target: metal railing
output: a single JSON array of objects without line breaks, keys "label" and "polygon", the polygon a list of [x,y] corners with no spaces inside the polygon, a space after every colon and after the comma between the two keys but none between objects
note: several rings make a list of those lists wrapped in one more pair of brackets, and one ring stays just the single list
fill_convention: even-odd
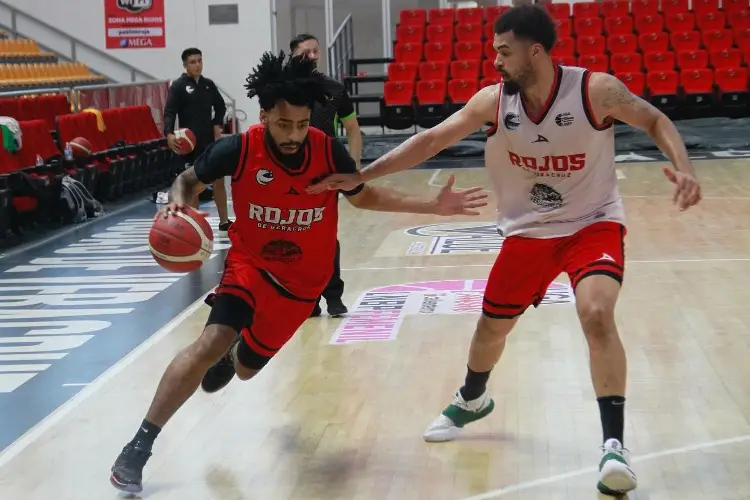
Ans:
[{"label": "metal railing", "polygon": [[329,75],[336,80],[341,80],[348,75],[349,61],[354,58],[354,42],[352,14],[349,14],[338,28],[328,46],[328,59]]}]

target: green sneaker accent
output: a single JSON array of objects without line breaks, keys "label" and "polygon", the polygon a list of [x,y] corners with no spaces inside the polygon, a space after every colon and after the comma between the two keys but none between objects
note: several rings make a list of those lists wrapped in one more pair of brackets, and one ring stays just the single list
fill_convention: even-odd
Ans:
[{"label": "green sneaker accent", "polygon": [[598,491],[603,494],[610,496],[619,497],[623,494],[622,493],[612,490],[606,487],[602,482],[598,482],[597,487]]},{"label": "green sneaker accent", "polygon": [[610,451],[604,455],[600,461],[599,468],[600,472],[606,462],[610,460],[615,460],[627,465],[627,461],[622,455],[621,453],[614,451]]},{"label": "green sneaker accent", "polygon": [[485,417],[493,411],[494,407],[494,400],[490,399],[490,403],[483,409],[477,412],[469,411],[452,404],[447,407],[442,413],[443,415],[451,420],[457,428],[463,428],[465,425]]}]

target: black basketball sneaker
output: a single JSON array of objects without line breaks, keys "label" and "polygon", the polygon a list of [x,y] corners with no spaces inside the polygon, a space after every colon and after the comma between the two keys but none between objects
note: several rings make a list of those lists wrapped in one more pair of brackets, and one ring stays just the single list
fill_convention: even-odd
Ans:
[{"label": "black basketball sneaker", "polygon": [[150,449],[141,448],[129,442],[123,449],[111,469],[110,481],[113,486],[119,490],[130,493],[140,493],[142,490],[142,479],[143,469],[152,453]]}]

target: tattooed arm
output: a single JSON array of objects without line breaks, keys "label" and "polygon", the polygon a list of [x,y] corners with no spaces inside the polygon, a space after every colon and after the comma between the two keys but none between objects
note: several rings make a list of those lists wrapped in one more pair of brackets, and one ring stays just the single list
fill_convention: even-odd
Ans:
[{"label": "tattooed arm", "polygon": [[701,195],[694,168],[689,159],[684,142],[673,123],[667,116],[652,105],[630,92],[626,85],[614,76],[603,73],[592,73],[589,82],[589,95],[595,120],[599,123],[617,120],[645,131],[659,148],[669,159],[677,171],[677,173],[665,168],[665,174],[677,187],[674,200],[683,210],[699,202]]}]

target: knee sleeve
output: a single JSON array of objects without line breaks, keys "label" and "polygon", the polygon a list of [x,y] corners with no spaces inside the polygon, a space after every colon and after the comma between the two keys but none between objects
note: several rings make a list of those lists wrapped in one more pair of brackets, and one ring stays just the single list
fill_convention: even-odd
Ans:
[{"label": "knee sleeve", "polygon": [[[226,294],[211,294],[211,304],[212,308],[205,326],[216,324],[223,325],[233,328],[239,334],[243,328],[248,327],[252,324],[254,315],[254,310],[249,304],[238,296]],[[208,296],[205,302],[209,303]]]},{"label": "knee sleeve", "polygon": [[247,342],[244,335],[242,335],[237,348],[237,360],[243,367],[254,370],[261,370],[271,360],[272,356],[261,354],[253,350],[251,346]]}]

